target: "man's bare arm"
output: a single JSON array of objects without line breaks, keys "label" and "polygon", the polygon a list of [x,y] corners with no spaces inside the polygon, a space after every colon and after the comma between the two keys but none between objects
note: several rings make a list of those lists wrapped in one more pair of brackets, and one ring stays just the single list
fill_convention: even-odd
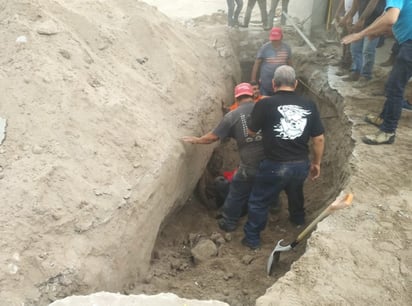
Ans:
[{"label": "man's bare arm", "polygon": [[192,136],[185,136],[181,138],[182,141],[194,144],[209,144],[219,140],[219,137],[211,132],[208,133],[200,137]]},{"label": "man's bare arm", "polygon": [[312,138],[313,156],[310,169],[310,175],[312,180],[317,179],[320,175],[320,165],[324,150],[324,136],[323,134]]},{"label": "man's bare arm", "polygon": [[262,62],[262,59],[256,59],[253,66],[251,74],[251,82],[256,82],[257,80],[257,74]]},{"label": "man's bare arm", "polygon": [[346,36],[341,40],[342,44],[348,44],[361,39],[368,36],[377,36],[391,31],[391,27],[395,24],[398,19],[400,13],[400,9],[396,8],[390,8],[380,17],[375,20],[376,21],[360,32],[351,34]]},{"label": "man's bare arm", "polygon": [[361,16],[359,16],[359,18],[357,22],[354,27],[353,31],[356,32],[360,31],[364,27],[366,20],[370,17],[372,13],[375,9],[379,1],[380,0],[370,0],[367,6]]}]

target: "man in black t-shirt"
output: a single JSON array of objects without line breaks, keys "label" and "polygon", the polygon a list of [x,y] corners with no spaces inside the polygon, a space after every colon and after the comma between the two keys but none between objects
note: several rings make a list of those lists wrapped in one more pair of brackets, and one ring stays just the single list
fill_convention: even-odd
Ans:
[{"label": "man in black t-shirt", "polygon": [[246,210],[247,204],[259,163],[264,157],[262,142],[262,137],[259,132],[251,137],[248,133],[247,122],[254,107],[253,92],[253,87],[248,83],[241,83],[235,87],[235,99],[239,106],[234,110],[226,114],[222,120],[214,130],[200,137],[190,136],[183,137],[182,140],[193,144],[207,144],[230,137],[236,140],[240,156],[240,165],[232,180],[228,195],[223,206],[223,219],[219,220],[218,224],[221,229],[228,232],[235,230],[242,212]]},{"label": "man in black t-shirt", "polygon": [[[316,105],[311,101],[294,93],[297,83],[295,72],[292,67],[285,65],[278,68],[274,75],[273,84],[275,95],[262,100],[256,104],[251,116],[251,121],[248,125],[250,135],[254,135],[257,131],[262,130],[265,159],[261,162],[255,179],[255,183],[250,196],[248,206],[248,220],[244,227],[245,237],[241,243],[253,249],[260,247],[260,233],[266,226],[269,205],[273,199],[277,197],[282,190],[286,192],[288,199],[289,220],[298,225],[303,224],[305,215],[304,208],[303,183],[310,172],[311,179],[319,178],[320,172],[320,165],[324,147],[324,129]],[[313,143],[313,159],[310,163],[308,157],[309,151],[308,142],[311,138]]]}]

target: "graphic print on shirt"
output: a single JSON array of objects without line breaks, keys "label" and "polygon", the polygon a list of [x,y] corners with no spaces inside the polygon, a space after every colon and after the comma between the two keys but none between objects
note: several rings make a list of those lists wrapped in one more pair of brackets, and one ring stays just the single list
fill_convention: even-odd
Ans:
[{"label": "graphic print on shirt", "polygon": [[248,143],[255,141],[261,141],[262,139],[261,131],[258,131],[256,135],[253,137],[248,134],[247,120],[250,116],[249,114],[246,118],[246,115],[241,113],[240,118],[242,125],[243,135],[245,138],[245,142]]},{"label": "graphic print on shirt", "polygon": [[311,112],[298,105],[280,105],[277,109],[281,114],[282,116],[280,120],[280,123],[274,126],[274,131],[277,132],[276,136],[285,140],[292,140],[301,136],[303,133],[307,123],[307,116],[311,114]]}]

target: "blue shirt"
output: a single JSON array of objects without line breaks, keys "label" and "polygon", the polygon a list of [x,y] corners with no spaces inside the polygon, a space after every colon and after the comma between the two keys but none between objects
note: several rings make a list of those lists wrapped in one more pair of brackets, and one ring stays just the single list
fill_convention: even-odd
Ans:
[{"label": "blue shirt", "polygon": [[288,61],[291,57],[291,49],[286,43],[282,43],[279,49],[275,49],[270,41],[262,46],[257,55],[257,59],[261,59],[262,63],[260,67],[260,85],[265,91],[270,93],[273,92],[272,80],[274,75],[275,70],[282,65],[286,65]]},{"label": "blue shirt", "polygon": [[400,14],[397,21],[393,27],[393,32],[398,43],[401,44],[408,40],[412,40],[412,0],[387,0],[385,11],[391,8],[396,8],[400,9]]}]

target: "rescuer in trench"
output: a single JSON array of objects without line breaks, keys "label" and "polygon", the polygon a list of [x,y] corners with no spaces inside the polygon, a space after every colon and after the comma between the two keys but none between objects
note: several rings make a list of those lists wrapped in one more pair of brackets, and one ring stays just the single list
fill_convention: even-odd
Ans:
[{"label": "rescuer in trench", "polygon": [[214,130],[200,137],[192,136],[186,136],[182,138],[183,141],[194,144],[208,144],[230,137],[236,140],[240,157],[240,165],[231,183],[228,195],[223,206],[223,218],[218,220],[218,224],[221,229],[227,232],[233,231],[236,229],[239,218],[246,207],[253,184],[257,168],[260,162],[264,157],[261,135],[258,133],[254,136],[248,136],[247,120],[251,113],[255,104],[253,98],[254,94],[252,85],[248,83],[241,83],[235,87],[235,99],[238,104],[238,108],[226,114],[222,120]]}]

